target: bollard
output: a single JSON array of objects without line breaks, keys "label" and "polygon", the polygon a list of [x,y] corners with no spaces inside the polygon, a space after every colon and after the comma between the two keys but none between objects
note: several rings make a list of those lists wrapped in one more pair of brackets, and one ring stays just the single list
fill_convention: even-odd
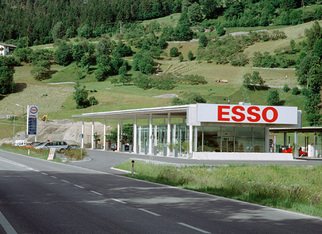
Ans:
[{"label": "bollard", "polygon": [[134,174],[134,160],[132,160],[132,166],[131,173]]},{"label": "bollard", "polygon": [[28,155],[30,155],[30,149],[28,149]]}]

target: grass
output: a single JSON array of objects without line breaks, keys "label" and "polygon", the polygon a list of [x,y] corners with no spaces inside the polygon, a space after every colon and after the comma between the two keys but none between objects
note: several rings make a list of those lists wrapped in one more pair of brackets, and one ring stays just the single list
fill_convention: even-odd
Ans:
[{"label": "grass", "polygon": [[148,27],[151,27],[151,22],[153,28],[153,23],[156,22],[160,24],[161,28],[168,26],[175,27],[176,27],[177,23],[178,22],[181,15],[181,13],[176,13],[165,17],[157,18],[159,19],[147,20],[143,21],[142,24]]},{"label": "grass", "polygon": [[[40,149],[30,148],[30,154],[28,154],[28,148],[24,147],[14,146],[11,144],[2,144],[0,147],[0,149],[7,151],[16,153],[24,155],[42,159],[47,160],[47,159],[49,155],[49,149]],[[59,162],[63,161],[59,158],[55,158],[53,161]]]},{"label": "grass", "polygon": [[[321,188],[322,182],[320,179],[322,175],[322,165],[306,166],[290,166],[270,165],[266,166],[258,165],[235,165],[210,167],[204,166],[175,167],[173,166],[159,165],[137,161],[134,170],[136,174],[128,174],[127,176],[150,181],[184,188],[245,201],[288,210],[294,211],[316,216],[322,217],[322,201],[320,201],[322,194]],[[131,171],[131,162],[129,161],[116,167],[121,169]]]}]

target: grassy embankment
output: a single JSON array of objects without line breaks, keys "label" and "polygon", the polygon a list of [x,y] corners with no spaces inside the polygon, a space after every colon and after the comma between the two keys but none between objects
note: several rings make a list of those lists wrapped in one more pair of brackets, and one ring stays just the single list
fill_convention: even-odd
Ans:
[{"label": "grassy embankment", "polygon": [[[206,166],[178,167],[154,164],[136,161],[134,170],[136,174],[128,174],[127,176],[159,183],[166,184],[183,188],[212,194],[249,202],[303,213],[315,216],[322,217],[322,201],[320,200],[322,196],[322,182],[320,179],[322,175],[322,165],[306,166],[290,166],[270,165],[266,166],[258,165],[235,165],[210,167]],[[131,171],[131,162],[129,161],[116,167],[121,169]]]},{"label": "grassy embankment", "polygon": [[[47,159],[49,155],[49,149],[38,149],[32,148],[28,149],[27,147],[14,146],[11,144],[2,144],[0,147],[1,150],[3,150],[16,153],[25,155],[42,159],[47,160]],[[76,160],[82,160],[87,154],[87,153],[86,149],[77,149],[75,150],[65,151],[63,154],[69,161]],[[52,161],[61,162],[62,162],[62,157],[63,155],[60,155],[57,157]]]}]

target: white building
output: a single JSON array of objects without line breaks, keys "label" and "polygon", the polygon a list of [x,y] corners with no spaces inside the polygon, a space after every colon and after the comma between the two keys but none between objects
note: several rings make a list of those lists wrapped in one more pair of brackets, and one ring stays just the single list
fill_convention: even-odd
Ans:
[{"label": "white building", "polygon": [[4,56],[8,55],[12,53],[16,47],[15,45],[3,43],[0,43],[0,56]]},{"label": "white building", "polygon": [[[193,104],[189,105],[149,108],[93,113],[89,113],[73,116],[75,118],[82,118],[84,123],[84,119],[92,118],[92,149],[94,146],[94,134],[95,130],[94,119],[100,119],[104,120],[104,131],[106,134],[106,121],[114,119],[118,121],[117,130],[118,128],[117,141],[118,151],[122,150],[121,140],[122,136],[122,125],[124,120],[133,122],[133,152],[139,154],[158,155],[178,157],[187,157],[197,159],[215,159],[230,160],[234,159],[249,160],[254,160],[258,159],[267,160],[285,160],[292,159],[292,155],[285,153],[281,154],[272,152],[269,152],[269,128],[286,127],[301,127],[301,112],[295,107],[267,106],[255,106],[248,104],[233,105],[219,104]],[[82,135],[84,135],[84,124],[82,130]],[[84,143],[82,138],[82,148]]]}]

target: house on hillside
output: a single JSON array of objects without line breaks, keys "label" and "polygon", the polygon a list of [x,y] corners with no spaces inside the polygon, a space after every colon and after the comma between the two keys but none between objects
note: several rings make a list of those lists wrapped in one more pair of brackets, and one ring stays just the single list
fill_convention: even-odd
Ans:
[{"label": "house on hillside", "polygon": [[3,43],[0,43],[0,56],[4,56],[8,55],[12,53],[16,47],[15,45]]}]

